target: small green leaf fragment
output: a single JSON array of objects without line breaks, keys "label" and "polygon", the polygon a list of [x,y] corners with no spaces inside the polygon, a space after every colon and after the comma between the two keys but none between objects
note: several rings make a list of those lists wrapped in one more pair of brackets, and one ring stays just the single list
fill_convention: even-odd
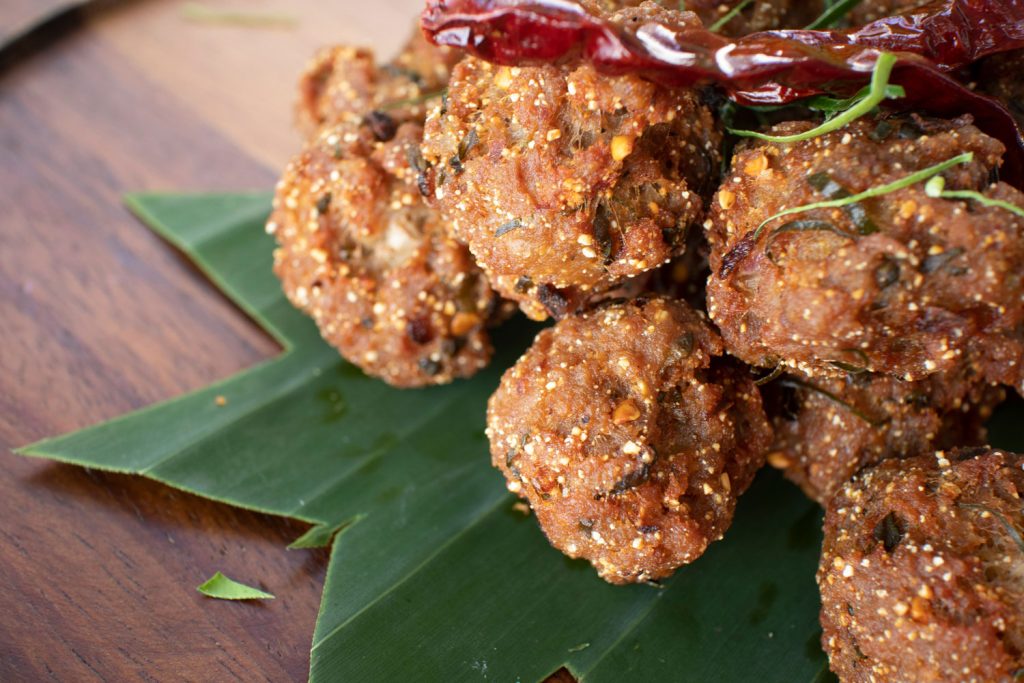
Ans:
[{"label": "small green leaf fragment", "polygon": [[[851,196],[850,192],[836,181],[827,173],[822,172],[811,175],[808,179],[809,184],[830,200],[844,199]],[[866,235],[878,232],[878,228],[868,215],[864,206],[858,203],[854,203],[843,207],[844,211],[857,228],[857,232],[861,235]]]},{"label": "small green leaf fragment", "polygon": [[[812,97],[802,103],[808,108],[831,115],[844,111],[856,104],[870,93],[870,86],[865,86],[851,97],[840,99],[824,95]],[[905,90],[902,86],[890,84],[886,86],[885,99],[896,99],[905,97]],[[780,109],[787,105],[773,107],[773,109]]]},{"label": "small green leaf fragment", "polygon": [[227,577],[218,570],[211,578],[197,587],[198,591],[208,597],[227,600],[275,599],[274,595],[235,581]]}]

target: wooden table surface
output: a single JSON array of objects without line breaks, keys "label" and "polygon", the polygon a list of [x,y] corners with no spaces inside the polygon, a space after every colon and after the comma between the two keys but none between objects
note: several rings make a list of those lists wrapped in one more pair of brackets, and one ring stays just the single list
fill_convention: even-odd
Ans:
[{"label": "wooden table surface", "polygon": [[[274,355],[278,348],[180,256],[131,217],[119,201],[130,190],[221,190],[269,188],[298,143],[290,125],[295,77],[315,47],[333,42],[365,43],[388,53],[402,42],[420,4],[417,0],[375,0],[371,8],[358,0],[206,0],[209,7],[285,14],[296,19],[294,27],[270,29],[186,22],[180,0],[135,0],[79,12],[78,19],[41,29],[0,68],[0,681],[302,680],[306,677],[308,652],[326,565],[326,552],[286,551],[285,546],[304,531],[303,525],[210,502],[142,479],[104,474],[15,456],[9,450],[46,436],[73,430],[197,388]],[[216,571],[270,588],[279,598],[264,604],[238,604],[202,598],[194,587]],[[28,2],[0,2],[0,37],[12,31]]]}]

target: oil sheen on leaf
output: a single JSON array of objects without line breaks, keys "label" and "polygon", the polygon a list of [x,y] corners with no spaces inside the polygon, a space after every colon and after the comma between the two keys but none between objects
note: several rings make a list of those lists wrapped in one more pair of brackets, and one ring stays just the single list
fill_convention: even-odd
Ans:
[{"label": "oil sheen on leaf", "polygon": [[484,428],[485,404],[503,372],[525,348],[537,328],[518,320],[496,334],[499,351],[492,367],[471,380],[423,390],[398,390],[363,375],[322,342],[314,326],[287,303],[271,271],[272,240],[262,232],[270,198],[269,194],[134,195],[128,204],[144,221],[193,260],[239,306],[283,345],[282,355],[210,387],[82,431],[30,445],[22,453],[95,468],[142,475],[215,500],[306,521],[314,526],[293,545],[300,548],[334,543],[310,658],[313,681],[538,681],[563,666],[585,681],[665,680],[746,682],[754,671],[760,683],[823,681],[824,656],[818,644],[818,596],[813,580],[820,544],[820,511],[774,472],[765,472],[740,502],[734,527],[700,559],[661,586],[616,587],[603,583],[586,563],[566,559],[547,544],[533,517],[516,512],[499,474],[490,467]]}]

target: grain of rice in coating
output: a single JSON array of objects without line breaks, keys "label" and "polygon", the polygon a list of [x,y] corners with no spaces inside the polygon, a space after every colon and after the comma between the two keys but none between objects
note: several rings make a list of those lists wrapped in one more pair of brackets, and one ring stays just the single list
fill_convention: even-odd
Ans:
[{"label": "grain of rice in coating", "polygon": [[560,317],[582,305],[587,299],[661,265],[684,250],[687,229],[702,216],[702,198],[718,171],[720,135],[709,110],[691,90],[662,88],[634,76],[611,77],[600,75],[589,65],[518,68],[498,67],[476,59],[466,59],[454,69],[446,104],[428,117],[424,144],[433,199],[504,297],[517,301],[530,318]]},{"label": "grain of rice in coating", "polygon": [[1005,395],[1005,390],[988,385],[972,376],[939,374],[914,382],[869,373],[851,372],[841,378],[818,378],[807,380],[785,375],[761,388],[775,431],[775,441],[767,462],[780,469],[810,497],[823,505],[859,470],[888,458],[913,456],[943,448],[984,444],[986,437],[985,423]]},{"label": "grain of rice in coating", "polygon": [[314,318],[325,339],[353,364],[395,386],[408,387],[443,383],[473,374],[488,363],[492,351],[485,325],[499,302],[464,246],[451,239],[437,214],[423,204],[416,186],[416,171],[409,166],[418,149],[422,128],[413,124],[403,124],[388,142],[368,142],[362,131],[345,126],[327,130],[292,162],[279,184],[268,229],[278,240],[274,267],[291,302]]},{"label": "grain of rice in coating", "polygon": [[[708,284],[709,314],[720,327],[729,351],[751,364],[773,369],[779,363],[809,376],[836,376],[838,362],[915,381],[938,372],[959,372],[968,366],[978,368],[981,379],[1024,388],[1024,218],[1004,209],[975,202],[927,196],[924,181],[845,208],[811,210],[773,220],[759,231],[757,226],[780,211],[881,186],[970,151],[975,160],[943,171],[947,189],[970,189],[1024,208],[1024,194],[1005,184],[991,182],[1004,148],[964,119],[949,121],[914,119],[881,121],[861,120],[838,131],[801,142],[786,144],[749,144],[734,157],[731,172],[714,199],[706,226],[711,247],[712,276]],[[811,124],[801,122],[776,126],[776,135],[805,131]]]},{"label": "grain of rice in coating", "polygon": [[1003,451],[980,448],[939,452],[904,460],[890,460],[866,471],[844,486],[828,506],[824,526],[824,543],[817,579],[822,598],[822,642],[834,671],[843,683],[1014,683],[1024,665],[1024,501],[1024,457]]},{"label": "grain of rice in coating", "polygon": [[434,46],[425,39],[417,26],[398,56],[384,65],[378,65],[373,52],[368,49],[339,45],[322,49],[311,59],[300,79],[296,118],[297,126],[307,141],[314,140],[323,128],[343,124],[357,125],[373,112],[378,116],[383,114],[397,125],[406,122],[421,123],[431,102],[428,95],[438,94],[447,84],[451,69],[462,54],[452,48]]},{"label": "grain of rice in coating", "polygon": [[606,581],[619,584],[659,579],[697,558],[730,527],[737,498],[749,485],[771,440],[771,432],[750,375],[722,357],[722,342],[699,313],[680,302],[660,298],[640,299],[572,316],[541,332],[531,348],[505,375],[488,405],[488,429],[493,463],[504,473],[511,491],[528,500],[551,544],[571,557],[588,559]]}]

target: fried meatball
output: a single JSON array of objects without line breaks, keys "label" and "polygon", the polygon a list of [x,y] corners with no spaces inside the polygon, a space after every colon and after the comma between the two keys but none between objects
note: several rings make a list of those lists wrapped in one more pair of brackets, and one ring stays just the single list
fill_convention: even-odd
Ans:
[{"label": "fried meatball", "polygon": [[[998,206],[927,196],[924,181],[842,208],[811,210],[763,222],[783,210],[858,193],[904,178],[912,173],[967,152],[974,153],[972,162],[955,165],[942,173],[948,189],[978,190],[988,197],[1024,207],[1024,194],[1006,184],[993,181],[1004,147],[972,126],[967,118],[951,121],[912,119],[882,121],[861,120],[838,131],[793,144],[749,144],[733,158],[730,176],[716,195],[706,227],[711,248],[712,275],[708,283],[709,314],[721,329],[729,351],[751,364],[771,368],[780,364],[809,376],[837,376],[843,363],[913,381],[940,372],[974,371],[984,380],[1024,388],[1024,218]],[[771,132],[782,135],[805,131],[811,124],[802,122],[777,125]]]},{"label": "fried meatball", "polygon": [[358,124],[369,118],[384,116],[392,122],[378,121],[377,125],[393,131],[396,125],[405,122],[423,123],[430,93],[439,93],[446,86],[452,66],[461,58],[461,53],[453,48],[435,46],[427,41],[417,26],[398,57],[379,67],[371,50],[346,46],[334,46],[322,49],[313,57],[300,79],[298,103],[296,109],[297,126],[308,141],[315,139],[323,127],[341,124]]},{"label": "fried meatball", "polygon": [[811,498],[824,505],[840,487],[862,468],[892,457],[909,457],[943,448],[984,444],[986,437],[985,423],[1005,396],[1004,391],[973,378],[937,374],[917,382],[908,382],[888,376],[853,371],[841,378],[820,378],[806,381],[796,377],[784,376],[762,388],[775,431],[775,443],[768,457],[769,463],[779,468]]},{"label": "fried meatball", "polygon": [[1020,126],[1024,129],[1024,49],[997,54],[979,61],[974,68],[980,90],[1002,101],[1014,116]]},{"label": "fried meatball", "polygon": [[603,579],[618,584],[659,579],[699,557],[712,541],[720,539],[731,523],[737,497],[748,488],[772,438],[758,391],[747,374],[722,356],[722,343],[701,315],[683,303],[664,298],[640,299],[573,315],[542,331],[526,354],[506,373],[488,405],[488,432],[493,463],[506,477],[509,490],[528,500],[550,542],[569,557],[589,559]]},{"label": "fried meatball", "polygon": [[485,325],[498,301],[465,247],[451,239],[437,213],[424,205],[416,187],[416,172],[409,164],[417,156],[423,128],[409,122],[400,126],[388,142],[368,141],[365,133],[347,126],[328,129],[290,164],[278,186],[268,229],[278,240],[274,269],[292,303],[313,317],[325,339],[353,364],[395,386],[406,387],[443,383],[473,374],[488,362],[492,351]]},{"label": "fried meatball", "polygon": [[822,640],[832,669],[843,683],[941,683],[1011,683],[1019,677],[1024,661],[1024,522],[1021,495],[1024,491],[1024,456],[979,447],[936,453],[903,460],[890,460],[868,470],[844,486],[828,505],[824,526],[824,543],[817,579],[822,598]]},{"label": "fried meatball", "polygon": [[684,250],[688,227],[699,221],[703,210],[702,198],[719,167],[720,132],[708,109],[693,90],[664,88],[634,76],[611,77],[599,74],[589,64],[519,68],[497,67],[477,59],[465,59],[453,71],[446,105],[428,116],[423,151],[436,204],[451,223],[457,237],[467,244],[502,296],[516,300],[531,318],[561,317],[578,308],[591,297],[659,266]]}]

